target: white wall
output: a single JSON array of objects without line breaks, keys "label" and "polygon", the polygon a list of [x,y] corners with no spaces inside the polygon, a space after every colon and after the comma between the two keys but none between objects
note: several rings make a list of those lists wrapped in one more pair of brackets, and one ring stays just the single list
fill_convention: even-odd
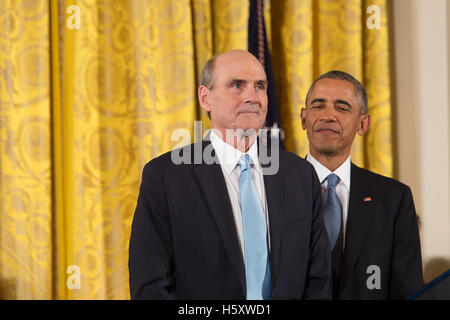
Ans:
[{"label": "white wall", "polygon": [[449,103],[450,81],[450,3],[445,0],[393,0],[393,37],[394,63],[393,67],[394,81],[394,127],[396,138],[397,179],[411,186],[413,192],[417,211],[421,221],[420,225],[422,245],[422,251],[425,281],[427,282],[450,268],[450,190],[449,186],[450,176],[450,161],[449,157],[450,139],[449,126],[450,122]]}]

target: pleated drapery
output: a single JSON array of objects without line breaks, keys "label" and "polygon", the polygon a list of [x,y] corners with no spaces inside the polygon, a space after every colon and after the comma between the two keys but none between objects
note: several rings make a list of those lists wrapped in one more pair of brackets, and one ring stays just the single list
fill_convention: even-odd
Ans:
[{"label": "pleated drapery", "polygon": [[[248,1],[206,0],[48,1],[0,0],[0,295],[0,299],[128,299],[128,245],[130,229],[144,164],[180,143],[172,135],[176,129],[185,129],[193,135],[194,120],[203,120],[203,130],[209,129],[210,121],[197,103],[197,88],[201,69],[206,61],[215,54],[231,49],[247,49]],[[356,138],[351,159],[357,164],[382,174],[392,176],[391,95],[389,63],[388,14],[389,0],[287,0],[283,1],[266,1],[265,14],[286,148],[302,156],[308,152],[306,133],[301,129],[300,112],[307,91],[313,79],[332,68],[350,72],[365,84],[369,95],[369,112],[372,116],[372,127],[364,138]],[[367,8],[370,4],[380,8],[381,27],[373,30],[367,26]],[[69,283],[79,272],[80,287],[73,287]]]}]

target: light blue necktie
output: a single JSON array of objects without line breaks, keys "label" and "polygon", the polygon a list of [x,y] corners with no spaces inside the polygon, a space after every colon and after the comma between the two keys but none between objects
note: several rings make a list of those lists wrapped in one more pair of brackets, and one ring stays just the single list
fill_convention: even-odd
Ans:
[{"label": "light blue necktie", "polygon": [[251,161],[248,154],[245,154],[240,157],[239,163],[241,171],[239,181],[240,199],[241,203],[244,238],[245,266],[247,294],[247,300],[253,300],[270,299],[270,265],[268,257],[267,238],[267,230],[264,212],[261,203],[260,199],[252,178]]},{"label": "light blue necktie", "polygon": [[335,187],[339,180],[338,176],[332,173],[326,178],[328,182],[326,190],[323,197],[323,207],[324,221],[325,225],[329,238],[332,251],[339,235],[340,230],[341,226],[341,206],[338,198],[336,192]]}]

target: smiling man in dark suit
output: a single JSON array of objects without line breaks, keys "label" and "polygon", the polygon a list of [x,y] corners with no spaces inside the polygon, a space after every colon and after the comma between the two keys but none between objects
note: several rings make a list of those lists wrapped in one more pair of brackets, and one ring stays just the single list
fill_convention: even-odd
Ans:
[{"label": "smiling man in dark suit", "polygon": [[362,84],[352,76],[342,71],[330,71],[317,79],[309,89],[301,116],[303,129],[307,130],[310,151],[306,158],[315,168],[323,189],[324,218],[332,249],[333,299],[398,299],[405,298],[423,285],[420,242],[416,215],[411,191],[409,187],[395,180],[379,175],[358,167],[351,162],[350,157],[351,146],[356,133],[363,136],[370,127],[370,117],[367,113],[367,93]]},{"label": "smiling man in dark suit", "polygon": [[208,139],[165,154],[148,162],[143,171],[142,182],[132,226],[129,253],[130,289],[131,299],[327,299],[331,297],[329,243],[322,218],[320,185],[313,168],[308,162],[289,152],[270,147],[257,138],[259,130],[263,127],[267,111],[267,80],[263,67],[257,59],[246,51],[232,50],[210,60],[203,69],[198,95],[201,106],[210,114],[212,129]]}]

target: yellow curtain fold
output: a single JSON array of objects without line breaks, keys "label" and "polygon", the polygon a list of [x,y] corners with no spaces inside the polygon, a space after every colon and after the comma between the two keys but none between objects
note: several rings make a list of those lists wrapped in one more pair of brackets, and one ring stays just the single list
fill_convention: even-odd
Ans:
[{"label": "yellow curtain fold", "polygon": [[[248,1],[209,0],[131,1],[111,0],[0,1],[0,299],[128,299],[128,245],[130,230],[144,163],[181,143],[171,135],[177,129],[184,129],[193,138],[193,122],[202,119],[204,132],[210,127],[210,121],[197,102],[197,89],[201,70],[205,62],[215,54],[231,49],[247,49]],[[352,73],[366,85],[369,96],[369,111],[372,115],[372,126],[365,138],[356,140],[351,157],[358,164],[386,175],[392,175],[391,126],[387,10],[386,0],[287,0],[283,1],[266,1],[265,14],[269,45],[272,51],[274,73],[287,149],[303,156],[308,152],[306,133],[301,129],[300,112],[308,88],[314,78],[330,69],[340,69]],[[366,29],[366,7],[373,4],[381,7],[381,30]],[[73,267],[79,271],[79,287],[70,286],[71,279],[77,282]]]},{"label": "yellow curtain fold", "polygon": [[65,190],[64,159],[64,146],[63,123],[62,119],[64,115],[62,105],[62,96],[61,69],[60,62],[61,58],[60,33],[60,15],[58,1],[50,1],[50,47],[51,81],[50,85],[51,95],[51,112],[52,120],[51,124],[52,140],[52,173],[53,175],[52,184],[53,208],[52,206],[53,226],[52,234],[53,244],[53,284],[53,294],[52,298],[56,298],[60,299],[65,296],[66,282],[65,283],[66,273],[65,247],[66,247],[64,210],[65,206],[64,201]]},{"label": "yellow curtain fold", "polygon": [[66,290],[66,299],[121,299],[129,297],[128,286],[127,252],[131,221],[136,201],[142,168],[146,161],[172,148],[171,132],[177,128],[189,128],[195,119],[194,72],[191,18],[187,2],[136,1],[132,2],[114,1],[86,1],[82,3],[67,1],[66,6],[78,3],[83,14],[82,26],[79,30],[64,30],[63,86],[64,130],[65,143],[64,158],[64,176],[71,178],[65,184],[66,207],[64,217],[66,221],[66,242],[65,255],[67,264],[79,266],[81,273],[81,288],[77,290]]},{"label": "yellow curtain fold", "polygon": [[0,195],[0,299],[50,299],[52,295],[53,270],[52,265],[52,234],[51,133],[49,41],[49,10],[47,1],[35,1],[29,4],[17,1],[0,1],[0,8]]},{"label": "yellow curtain fold", "polygon": [[[388,11],[391,7],[388,0],[363,0],[363,7],[365,10],[364,47],[364,60],[363,66],[364,76],[363,80],[367,90],[369,103],[368,107],[368,111],[371,115],[372,126],[364,138],[365,146],[364,166],[377,173],[392,177],[393,175],[393,149],[392,144],[393,140],[392,131],[393,121],[392,123],[391,81],[390,72]],[[367,20],[371,15],[366,13],[369,6],[377,6],[380,11],[380,29],[371,29],[367,28]]]}]

